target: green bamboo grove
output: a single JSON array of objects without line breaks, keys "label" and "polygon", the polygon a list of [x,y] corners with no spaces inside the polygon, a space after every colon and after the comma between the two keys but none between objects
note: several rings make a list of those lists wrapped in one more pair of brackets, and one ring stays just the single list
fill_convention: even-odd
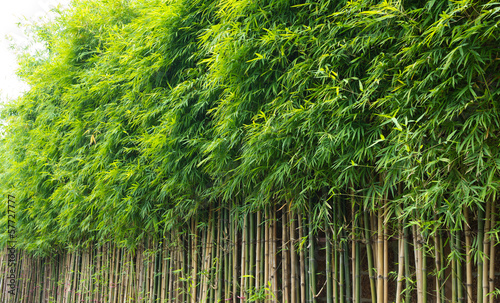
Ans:
[{"label": "green bamboo grove", "polygon": [[[31,87],[23,96],[3,106],[0,152],[1,231],[0,301],[5,302],[306,302],[373,302],[459,302],[494,303],[500,291],[498,249],[500,227],[498,220],[500,177],[500,31],[500,2],[479,0],[430,1],[392,0],[379,1],[219,0],[74,0],[69,9],[58,12],[57,18],[28,25],[32,38],[45,46],[43,52],[27,49],[19,54],[20,75]],[[15,197],[16,295],[8,294],[8,194]]]}]

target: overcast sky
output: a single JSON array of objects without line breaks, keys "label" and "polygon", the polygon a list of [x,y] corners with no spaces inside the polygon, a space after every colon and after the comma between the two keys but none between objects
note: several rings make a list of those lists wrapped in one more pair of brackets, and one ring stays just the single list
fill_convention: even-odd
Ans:
[{"label": "overcast sky", "polygon": [[12,37],[13,42],[26,45],[28,41],[22,30],[16,24],[25,17],[31,20],[35,20],[47,14],[60,3],[63,7],[67,6],[70,0],[4,0],[0,5],[0,100],[3,101],[7,98],[14,98],[20,95],[28,87],[23,82],[19,80],[15,74],[17,67],[16,58],[14,53],[8,46],[12,43],[6,39],[6,35]]}]

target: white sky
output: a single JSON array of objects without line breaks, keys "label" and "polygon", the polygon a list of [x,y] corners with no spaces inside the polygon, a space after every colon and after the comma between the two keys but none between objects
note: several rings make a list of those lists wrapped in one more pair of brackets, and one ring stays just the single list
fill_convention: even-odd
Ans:
[{"label": "white sky", "polygon": [[[26,84],[21,81],[15,74],[15,70],[18,68],[14,51],[10,49],[9,45],[13,42],[17,44],[27,45],[28,41],[27,37],[24,35],[23,30],[16,25],[19,22],[25,17],[29,20],[36,20],[48,14],[50,10],[60,4],[65,8],[71,0],[2,0],[0,6],[0,102],[4,102],[8,98],[15,98],[28,88]],[[7,40],[6,36],[12,37],[12,42]]]}]

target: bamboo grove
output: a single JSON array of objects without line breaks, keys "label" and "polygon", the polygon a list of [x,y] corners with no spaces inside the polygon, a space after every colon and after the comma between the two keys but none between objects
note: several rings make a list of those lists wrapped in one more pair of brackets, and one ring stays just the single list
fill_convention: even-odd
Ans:
[{"label": "bamboo grove", "polygon": [[[6,295],[5,255],[2,260],[2,302],[245,302],[463,302],[492,303],[498,293],[498,211],[500,124],[500,3],[493,1],[430,1],[162,0],[75,0],[69,9],[58,12],[57,19],[30,24],[27,29],[45,50],[19,52],[20,76],[31,86],[27,93],[2,108],[0,192],[16,197],[16,243],[19,292],[14,297]],[[7,209],[2,202],[1,244],[7,246]]]}]

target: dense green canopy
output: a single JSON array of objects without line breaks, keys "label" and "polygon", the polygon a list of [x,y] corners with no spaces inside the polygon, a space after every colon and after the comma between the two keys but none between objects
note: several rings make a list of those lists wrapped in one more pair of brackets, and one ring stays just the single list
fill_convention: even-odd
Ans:
[{"label": "dense green canopy", "polygon": [[[311,198],[318,209],[326,206],[319,197],[339,197],[354,193],[365,209],[376,210],[381,196],[390,197],[392,216],[410,216],[412,221],[432,220],[449,227],[462,225],[461,208],[482,209],[485,200],[495,198],[499,187],[500,69],[500,5],[494,1],[298,1],[100,0],[76,0],[69,10],[61,12],[57,20],[31,26],[46,46],[46,53],[33,55],[23,54],[19,73],[32,87],[25,95],[6,106],[2,116],[8,122],[1,144],[1,193],[16,196],[18,246],[29,251],[46,251],[90,240],[111,240],[132,246],[146,233],[162,233],[213,206],[228,205],[250,211],[287,203],[295,210],[306,210]],[[1,222],[5,228],[8,219],[4,216]]]}]

